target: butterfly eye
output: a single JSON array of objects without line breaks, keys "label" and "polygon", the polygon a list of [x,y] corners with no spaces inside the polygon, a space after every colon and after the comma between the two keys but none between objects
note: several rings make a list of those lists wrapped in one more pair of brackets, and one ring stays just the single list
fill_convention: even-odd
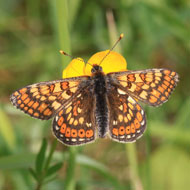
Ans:
[{"label": "butterfly eye", "polygon": [[92,69],[91,70],[92,73],[94,73],[98,71],[102,71],[102,67],[98,66],[99,65],[94,65]]},{"label": "butterfly eye", "polygon": [[102,71],[102,67],[100,66],[99,65],[99,70]]},{"label": "butterfly eye", "polygon": [[96,71],[97,70],[93,67],[91,70],[91,73],[95,73]]}]

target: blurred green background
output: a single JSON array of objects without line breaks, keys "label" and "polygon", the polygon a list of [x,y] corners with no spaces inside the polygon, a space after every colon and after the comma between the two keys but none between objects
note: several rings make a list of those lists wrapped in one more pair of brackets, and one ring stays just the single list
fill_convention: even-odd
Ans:
[{"label": "blurred green background", "polygon": [[[59,189],[96,190],[114,189],[139,190],[186,190],[190,185],[190,120],[190,0],[144,0],[140,1],[124,0],[87,0],[7,0],[0,2],[0,120],[0,189],[5,190]],[[169,101],[160,107],[154,108],[143,105],[147,114],[147,129],[143,137],[135,143],[127,145],[113,142],[109,139],[98,139],[95,143],[71,149],[58,142],[51,163],[60,162],[64,163],[61,168],[50,182],[40,187],[27,168],[34,168],[36,155],[38,154],[43,138],[47,138],[49,150],[54,140],[51,130],[51,121],[41,121],[29,117],[13,107],[9,100],[10,94],[17,89],[33,83],[50,80],[61,79],[62,69],[69,63],[70,58],[60,55],[59,50],[62,49],[76,57],[81,57],[86,60],[95,53],[110,48],[118,37],[120,33],[124,33],[124,37],[115,50],[120,51],[127,61],[129,70],[137,70],[149,68],[159,68],[164,67],[173,69],[180,74],[180,81]]]}]

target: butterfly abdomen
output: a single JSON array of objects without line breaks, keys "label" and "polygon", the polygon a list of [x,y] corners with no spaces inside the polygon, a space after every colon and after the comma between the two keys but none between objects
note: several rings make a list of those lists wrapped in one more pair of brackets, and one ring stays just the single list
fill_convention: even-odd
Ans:
[{"label": "butterfly abdomen", "polygon": [[97,73],[94,77],[94,85],[95,103],[95,119],[98,130],[98,136],[102,138],[104,138],[107,132],[108,128],[108,109],[107,105],[106,88],[106,84],[104,76],[102,73]]}]

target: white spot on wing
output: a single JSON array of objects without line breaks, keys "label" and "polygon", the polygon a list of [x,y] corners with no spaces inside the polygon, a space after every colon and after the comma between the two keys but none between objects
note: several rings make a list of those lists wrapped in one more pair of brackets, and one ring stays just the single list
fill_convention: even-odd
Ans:
[{"label": "white spot on wing", "polygon": [[119,94],[126,94],[126,92],[118,88],[117,90]]},{"label": "white spot on wing", "polygon": [[91,127],[93,125],[90,123],[86,123],[87,128],[88,127]]},{"label": "white spot on wing", "polygon": [[131,135],[127,135],[127,139],[130,139],[131,137]]},{"label": "white spot on wing", "polygon": [[134,99],[129,96],[128,98],[129,102],[130,102],[134,104],[136,103]]},{"label": "white spot on wing", "polygon": [[145,123],[144,119],[141,123],[141,125],[144,125]]},{"label": "white spot on wing", "polygon": [[113,125],[117,125],[117,120],[113,120]]},{"label": "white spot on wing", "polygon": [[120,105],[119,108],[122,112],[123,109],[123,105]]},{"label": "white spot on wing", "polygon": [[36,85],[38,84],[33,84],[29,86],[33,88],[38,86]]}]

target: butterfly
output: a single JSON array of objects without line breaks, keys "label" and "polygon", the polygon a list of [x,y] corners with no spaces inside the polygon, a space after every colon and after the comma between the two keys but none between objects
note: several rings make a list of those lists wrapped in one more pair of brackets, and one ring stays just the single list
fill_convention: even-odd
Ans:
[{"label": "butterfly", "polygon": [[145,113],[138,101],[140,101],[151,106],[158,106],[167,101],[170,95],[176,86],[179,79],[178,73],[169,69],[151,69],[132,71],[127,71],[115,72],[104,74],[101,66],[95,63],[92,67],[90,76],[81,76],[46,82],[42,82],[30,85],[15,91],[11,96],[11,101],[14,106],[32,117],[44,120],[53,119],[52,131],[56,138],[65,145],[81,145],[95,141],[96,137],[104,138],[108,135],[112,140],[123,143],[135,142],[139,138],[142,136],[146,128],[146,120]]}]

